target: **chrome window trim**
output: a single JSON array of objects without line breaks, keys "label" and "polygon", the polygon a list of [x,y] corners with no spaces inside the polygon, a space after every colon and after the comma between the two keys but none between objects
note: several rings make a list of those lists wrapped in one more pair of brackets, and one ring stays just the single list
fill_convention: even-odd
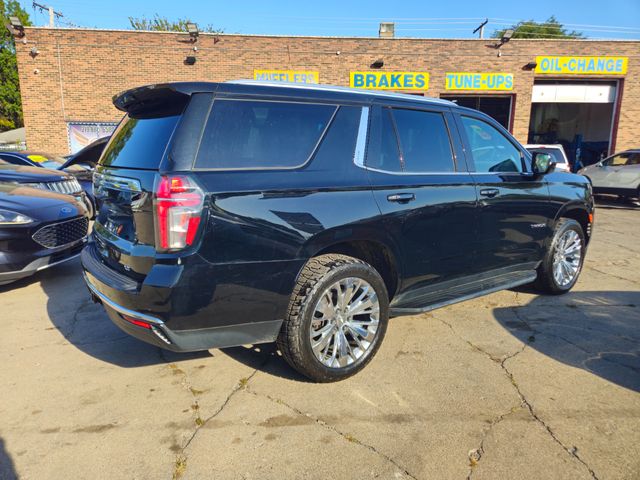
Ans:
[{"label": "chrome window trim", "polygon": [[364,162],[367,143],[369,121],[370,107],[366,106],[362,106],[361,113],[354,155],[354,164],[362,168],[365,168]]},{"label": "chrome window trim", "polygon": [[438,175],[442,176],[463,175],[469,175],[475,172],[462,171],[440,172],[400,172],[388,171],[369,167],[363,166],[364,170],[372,171],[385,174],[403,176],[429,176]]}]

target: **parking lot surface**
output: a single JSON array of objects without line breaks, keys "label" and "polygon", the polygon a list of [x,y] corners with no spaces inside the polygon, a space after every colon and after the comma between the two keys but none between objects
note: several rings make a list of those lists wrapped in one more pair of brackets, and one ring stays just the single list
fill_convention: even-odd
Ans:
[{"label": "parking lot surface", "polygon": [[528,290],[506,291],[420,315],[392,319],[379,354],[363,372],[339,384],[309,384],[286,365],[271,345],[235,348],[185,355],[164,352],[127,336],[109,321],[101,306],[92,303],[81,278],[78,260],[0,289],[0,478],[219,479],[333,478],[450,479],[635,479],[640,477],[640,208],[613,203],[597,208],[595,232],[582,276],[572,293],[560,297],[539,296]]}]

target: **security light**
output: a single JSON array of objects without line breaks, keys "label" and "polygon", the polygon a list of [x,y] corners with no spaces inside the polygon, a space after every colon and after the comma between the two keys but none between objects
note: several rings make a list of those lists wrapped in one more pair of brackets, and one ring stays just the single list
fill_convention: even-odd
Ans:
[{"label": "security light", "polygon": [[395,29],[395,23],[391,22],[381,22],[379,26],[379,37],[382,38],[392,38],[394,37]]},{"label": "security light", "polygon": [[193,23],[187,23],[186,25],[187,31],[192,41],[196,41],[199,35],[199,32],[197,24]]},{"label": "security light", "polygon": [[184,61],[185,65],[194,65],[196,62],[196,57],[194,56],[187,56]]},{"label": "security light", "polygon": [[383,67],[384,66],[384,62],[382,58],[376,60],[369,66],[372,68],[378,69]]},{"label": "security light", "polygon": [[526,70],[532,70],[536,68],[537,66],[537,62],[533,61],[534,62],[530,62],[524,65],[523,69]]},{"label": "security light", "polygon": [[508,42],[513,36],[514,34],[514,30],[512,29],[509,29],[505,30],[501,38],[501,41],[503,44]]},{"label": "security light", "polygon": [[9,19],[10,24],[12,32],[16,37],[23,37],[24,35],[24,27],[22,23],[18,17],[16,16],[10,16]]}]

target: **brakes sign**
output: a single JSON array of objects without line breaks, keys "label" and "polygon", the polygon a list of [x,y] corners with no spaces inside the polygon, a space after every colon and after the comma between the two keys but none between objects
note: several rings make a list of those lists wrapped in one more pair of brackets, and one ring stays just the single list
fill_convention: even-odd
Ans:
[{"label": "brakes sign", "polygon": [[429,73],[425,72],[357,72],[350,72],[350,86],[354,88],[360,88],[376,90],[397,90],[401,91],[410,90],[416,90],[427,91],[429,83]]}]

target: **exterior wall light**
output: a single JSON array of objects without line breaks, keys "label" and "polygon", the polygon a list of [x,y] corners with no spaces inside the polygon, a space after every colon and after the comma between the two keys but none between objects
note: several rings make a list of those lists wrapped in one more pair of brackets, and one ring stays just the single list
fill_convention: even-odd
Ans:
[{"label": "exterior wall light", "polygon": [[198,40],[199,32],[197,24],[190,22],[186,24],[187,31],[189,35],[192,42],[196,42]]},{"label": "exterior wall light", "polygon": [[9,29],[14,36],[18,38],[22,38],[25,34],[23,25],[20,19],[16,16],[9,16]]}]

